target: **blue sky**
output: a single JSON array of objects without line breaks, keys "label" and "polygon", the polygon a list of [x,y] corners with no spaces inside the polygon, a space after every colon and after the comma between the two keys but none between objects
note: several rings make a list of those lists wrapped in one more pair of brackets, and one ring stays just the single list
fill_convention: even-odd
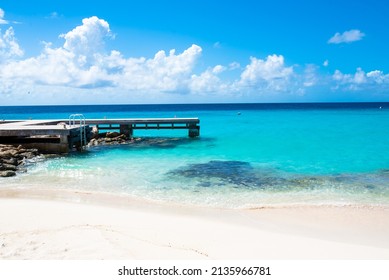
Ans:
[{"label": "blue sky", "polygon": [[357,1],[288,1],[284,0],[266,1],[243,0],[207,1],[202,0],[140,1],[48,1],[0,1],[0,105],[45,104],[144,103],[261,102],[389,101],[389,61],[387,54],[389,43],[389,3],[383,0]]}]

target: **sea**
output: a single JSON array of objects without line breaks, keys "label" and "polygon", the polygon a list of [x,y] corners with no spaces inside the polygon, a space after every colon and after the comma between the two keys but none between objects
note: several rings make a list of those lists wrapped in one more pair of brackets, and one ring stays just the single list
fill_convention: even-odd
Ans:
[{"label": "sea", "polygon": [[369,206],[389,206],[389,103],[320,103],[262,104],[181,104],[159,105],[88,105],[66,106],[0,106],[0,120],[23,119],[67,119],[71,113],[83,114],[87,118],[149,118],[196,117],[200,119],[200,137],[189,139],[187,130],[134,130],[134,137],[143,140],[132,144],[88,147],[85,151],[46,159],[40,158],[28,163],[26,170],[11,178],[0,178],[0,188],[31,189],[49,189],[92,191],[117,194],[158,202],[221,208],[250,208],[313,205],[341,206],[346,205]]}]

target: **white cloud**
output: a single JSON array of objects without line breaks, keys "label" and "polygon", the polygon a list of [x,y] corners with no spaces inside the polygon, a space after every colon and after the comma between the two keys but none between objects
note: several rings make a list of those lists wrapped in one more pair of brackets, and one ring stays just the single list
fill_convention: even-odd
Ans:
[{"label": "white cloud", "polygon": [[[113,37],[108,22],[94,16],[83,20],[81,25],[59,37],[65,39],[61,47],[55,47],[50,43],[46,43],[41,53],[37,56],[21,59],[16,59],[0,62],[0,78],[2,85],[1,92],[22,92],[29,87],[47,88],[47,92],[63,92],[65,96],[69,96],[78,89],[86,90],[96,88],[100,91],[110,89],[121,94],[139,94],[159,96],[164,93],[192,93],[196,95],[203,95],[207,93],[212,93],[224,95],[239,94],[243,92],[249,92],[254,95],[286,90],[294,68],[285,66],[283,55],[271,55],[264,59],[251,58],[250,64],[244,67],[240,76],[236,77],[230,74],[241,67],[239,63],[233,62],[226,66],[216,65],[198,74],[194,72],[196,64],[201,56],[202,50],[201,46],[193,45],[180,53],[173,49],[168,52],[162,50],[158,52],[152,58],[138,57],[124,57],[118,50],[106,51],[105,46],[105,41]],[[17,44],[12,27],[2,38],[2,45],[1,49],[3,54],[19,56],[23,53]],[[97,93],[89,91],[92,96]]]},{"label": "white cloud", "polygon": [[215,92],[220,91],[221,80],[220,79],[212,70],[213,69],[209,69],[199,75],[193,74],[189,85],[191,92],[198,93],[202,93]]},{"label": "white cloud", "polygon": [[264,88],[273,90],[280,91],[286,90],[287,85],[290,78],[293,73],[293,67],[285,67],[284,62],[284,57],[281,55],[277,55],[273,54],[275,55],[270,55],[264,60],[251,57],[251,63],[247,65],[244,71],[242,72],[240,81],[238,82],[242,85],[258,88]]},{"label": "white cloud", "polygon": [[12,61],[4,65],[0,70],[0,74],[16,84],[21,81],[46,85],[54,85],[74,87],[96,87],[106,85],[112,83],[107,75],[107,70],[101,67],[100,62],[102,54],[100,52],[104,46],[104,39],[109,33],[109,26],[107,22],[100,20],[96,17],[83,19],[83,25],[77,27],[66,34],[59,36],[65,39],[63,47],[57,48],[53,48],[50,43],[46,44],[42,52],[39,56],[29,58],[24,60]]},{"label": "white cloud", "polygon": [[180,54],[176,54],[175,50],[171,50],[168,55],[163,51],[157,52],[153,58],[124,58],[119,51],[112,51],[107,55],[104,46],[104,40],[111,35],[108,23],[95,17],[83,19],[83,24],[75,28],[71,31],[61,36],[65,41],[64,46],[54,49],[50,43],[46,44],[40,55],[23,60],[9,62],[0,68],[0,75],[17,84],[21,81],[36,84],[52,86],[61,86],[79,88],[90,88],[113,87],[125,90],[178,91],[186,86],[189,82],[193,67],[202,50],[199,46],[193,45]]},{"label": "white cloud", "polygon": [[355,74],[343,74],[340,70],[336,70],[333,75],[333,78],[334,80],[344,84],[362,84],[367,82],[366,75],[364,71],[360,68],[357,68]]},{"label": "white cloud", "polygon": [[116,75],[116,81],[122,86],[128,89],[135,90],[147,90],[166,91],[173,92],[182,90],[185,91],[195,64],[202,51],[201,46],[193,45],[180,54],[176,54],[175,50],[171,50],[167,56],[165,51],[158,51],[153,59],[137,58],[121,59],[119,63],[115,63],[117,67],[122,67],[122,69],[118,75]]},{"label": "white cloud", "polygon": [[375,71],[371,71],[366,74],[367,79],[371,80],[378,84],[382,84],[384,83],[389,84],[389,74],[384,74],[383,71],[377,70],[373,70]]},{"label": "white cloud", "polygon": [[11,27],[10,26],[2,36],[1,29],[0,30],[0,63],[2,59],[3,61],[7,60],[11,58],[17,57],[21,57],[23,55],[23,51],[20,47],[15,37],[13,28]]},{"label": "white cloud", "polygon": [[218,75],[219,74],[229,69],[221,65],[216,65],[215,67],[209,68],[205,71],[199,75],[193,74],[190,81],[189,86],[190,91],[197,94],[216,93],[222,94],[231,93],[232,89],[231,87],[231,83],[222,80]]},{"label": "white cloud", "polygon": [[[114,84],[114,80],[109,74],[111,67],[105,63],[106,57],[104,53],[104,39],[109,36],[110,32],[108,23],[95,17],[91,17],[83,20],[83,24],[69,32],[60,36],[65,39],[64,46],[54,49],[50,43],[46,44],[40,55],[22,60],[15,60],[4,63],[0,69],[0,76],[7,79],[7,83],[16,87],[22,82],[25,83],[55,86],[80,87],[101,87]],[[7,43],[4,53],[8,56],[20,56],[22,53],[14,37],[13,29],[11,27],[4,36],[3,42]],[[0,47],[0,50],[5,49]]]},{"label": "white cloud", "polygon": [[[67,88],[71,87],[73,92],[78,88],[82,89],[95,88],[105,89],[112,88],[119,92],[153,94],[181,92],[216,92],[227,88],[226,84],[222,82],[218,75],[230,69],[221,65],[217,65],[198,75],[193,73],[196,63],[202,52],[202,48],[194,44],[179,54],[174,49],[166,53],[163,49],[150,58],[144,58],[124,57],[119,51],[113,50],[108,54],[104,47],[104,41],[110,37],[111,31],[107,22],[96,17],[92,17],[83,20],[81,25],[61,36],[65,41],[62,47],[53,47],[51,43],[46,43],[40,55],[22,60],[6,62],[0,69],[0,79],[7,81],[7,87],[3,86],[2,91],[14,91],[23,81],[23,84],[45,86],[51,91],[60,87]],[[230,67],[237,67],[235,63]]]},{"label": "white cloud", "polygon": [[241,67],[239,63],[237,62],[233,62],[229,64],[229,69],[232,70],[239,69]]},{"label": "white cloud", "polygon": [[323,66],[326,67],[329,65],[329,61],[327,60],[326,60],[323,62]]},{"label": "white cloud", "polygon": [[357,68],[357,70],[355,74],[354,73],[354,77],[353,82],[357,84],[362,84],[367,82],[366,74],[365,73],[361,68]]},{"label": "white cloud", "polygon": [[337,87],[341,86],[346,89],[353,90],[357,90],[368,89],[374,87],[378,90],[388,89],[389,85],[389,74],[384,74],[382,71],[378,70],[371,71],[367,73],[360,68],[358,68],[354,74],[343,74],[340,70],[336,70],[332,76],[333,80],[337,83]]},{"label": "white cloud", "polygon": [[332,77],[335,81],[339,81],[339,82],[343,81],[344,75],[340,70],[335,70],[334,75],[333,73]]},{"label": "white cloud", "polygon": [[0,24],[8,24],[9,22],[9,21],[4,19],[5,14],[4,10],[0,8]]},{"label": "white cloud", "polygon": [[226,69],[224,66],[220,65],[216,65],[212,70],[213,73],[218,74],[225,71]]},{"label": "white cloud", "polygon": [[328,40],[329,45],[330,44],[350,43],[352,42],[361,40],[361,39],[366,35],[359,30],[355,29],[352,30],[346,31],[341,34],[339,33],[337,33],[332,37]]},{"label": "white cloud", "polygon": [[313,65],[314,64],[311,64],[307,65],[304,71],[303,80],[303,86],[306,87],[311,87],[315,85],[316,85],[319,79],[317,73],[317,66]]},{"label": "white cloud", "polygon": [[60,37],[64,38],[65,42],[63,48],[77,55],[88,57],[104,50],[104,39],[110,36],[111,33],[108,22],[107,22],[94,16],[92,17],[83,19],[82,22],[83,24],[77,27],[65,34],[61,34]]},{"label": "white cloud", "polygon": [[[83,102],[119,102],[137,96],[139,102],[148,102],[177,101],[177,93],[186,94],[187,100],[195,101],[201,97],[201,101],[212,100],[207,98],[238,101],[242,97],[252,100],[268,96],[270,101],[275,92],[284,93],[278,97],[306,94],[313,91],[312,87],[320,85],[329,88],[334,84],[343,89],[353,90],[380,85],[387,89],[389,84],[389,75],[377,70],[366,72],[359,68],[354,74],[345,74],[336,69],[331,79],[319,75],[317,65],[308,65],[304,67],[286,65],[283,55],[270,55],[264,58],[251,57],[248,65],[241,65],[237,62],[209,66],[198,72],[196,65],[204,68],[204,63],[198,63],[202,53],[202,48],[194,44],[183,50],[158,51],[153,57],[125,57],[119,50],[107,50],[105,42],[113,37],[108,22],[95,16],[83,20],[79,26],[60,36],[64,41],[62,45],[45,44],[39,55],[22,59],[23,53],[16,39],[12,26],[0,35],[0,93],[3,103],[6,95],[9,102],[31,102],[44,103],[49,99],[57,99],[60,94],[60,100],[71,102],[83,94]],[[322,65],[328,65],[327,59]],[[25,94],[31,91],[31,95]]]}]

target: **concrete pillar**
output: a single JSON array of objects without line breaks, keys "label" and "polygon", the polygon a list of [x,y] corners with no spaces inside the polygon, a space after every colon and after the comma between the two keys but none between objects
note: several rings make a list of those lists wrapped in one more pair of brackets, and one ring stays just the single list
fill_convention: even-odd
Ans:
[{"label": "concrete pillar", "polygon": [[126,137],[131,138],[133,135],[133,130],[131,125],[127,125],[121,124],[120,127],[120,133],[126,135]]},{"label": "concrete pillar", "polygon": [[61,143],[63,144],[68,143],[68,136],[66,135],[60,135],[60,143]]},{"label": "concrete pillar", "polygon": [[189,131],[188,133],[190,138],[192,138],[200,136],[200,127],[198,126],[191,126],[193,127],[189,127]]}]

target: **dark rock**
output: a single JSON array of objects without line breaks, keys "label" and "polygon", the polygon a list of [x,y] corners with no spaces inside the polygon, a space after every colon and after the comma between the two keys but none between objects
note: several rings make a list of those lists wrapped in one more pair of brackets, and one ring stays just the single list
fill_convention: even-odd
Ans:
[{"label": "dark rock", "polygon": [[31,152],[22,152],[24,153],[20,153],[18,156],[18,157],[23,158],[31,159],[35,157],[36,156],[37,156],[35,153]]},{"label": "dark rock", "polygon": [[4,164],[0,164],[0,170],[7,171],[7,170],[16,171],[17,169],[18,168],[14,165],[3,163]]},{"label": "dark rock", "polygon": [[118,135],[119,136],[112,138],[118,141],[123,141],[127,139],[127,137],[123,134],[122,134]]},{"label": "dark rock", "polygon": [[114,138],[119,136],[121,134],[117,132],[107,132],[106,134],[106,138]]},{"label": "dark rock", "polygon": [[1,151],[0,154],[0,158],[11,158],[12,156],[12,155],[9,150],[3,150],[5,151]]},{"label": "dark rock", "polygon": [[17,149],[12,149],[10,150],[9,151],[10,155],[13,157],[17,156],[19,152]]},{"label": "dark rock", "polygon": [[90,140],[89,145],[89,146],[108,145],[116,145],[125,143],[129,143],[131,142],[127,141],[128,139],[125,134],[120,134],[117,132],[108,132],[105,134],[99,136],[101,137],[95,138]]},{"label": "dark rock", "polygon": [[2,162],[7,164],[18,165],[18,160],[15,158],[11,158],[7,159],[0,159],[0,162]]},{"label": "dark rock", "polygon": [[20,166],[24,164],[26,159],[29,160],[34,158],[39,155],[38,150],[36,149],[26,149],[20,145],[16,147],[9,145],[0,144],[0,165],[1,177],[8,177],[15,176],[17,170],[20,170]]},{"label": "dark rock", "polygon": [[0,177],[11,177],[16,175],[16,172],[15,171],[7,170],[5,171],[0,171]]},{"label": "dark rock", "polygon": [[97,139],[95,138],[93,139],[91,139],[90,143],[89,141],[89,146],[97,146],[99,143]]}]

